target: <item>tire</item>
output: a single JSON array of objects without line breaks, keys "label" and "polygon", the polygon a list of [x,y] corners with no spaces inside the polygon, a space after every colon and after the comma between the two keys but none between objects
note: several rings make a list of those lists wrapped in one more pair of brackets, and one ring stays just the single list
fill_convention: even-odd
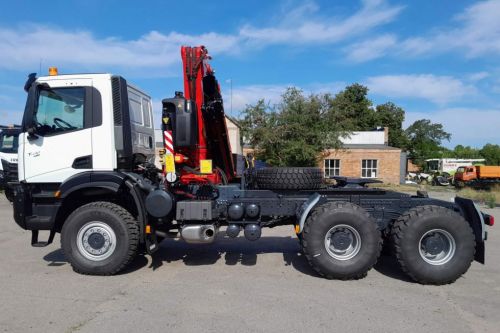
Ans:
[{"label": "tire", "polygon": [[[312,267],[317,273],[328,279],[358,279],[364,277],[377,261],[382,247],[382,237],[373,218],[363,208],[348,202],[330,202],[315,208],[304,224],[302,245],[304,254]],[[347,238],[351,240],[349,248],[344,252],[334,251],[338,249],[332,248],[334,236],[345,236],[346,231],[351,234]],[[355,232],[360,240],[353,241],[356,237]],[[345,249],[345,244],[338,248]],[[327,235],[331,236],[328,241]],[[329,243],[329,249],[326,248]],[[357,250],[349,251],[357,248]]]},{"label": "tire", "polygon": [[[397,259],[401,266],[402,270],[414,280],[422,284],[432,284],[439,285],[452,283],[467,271],[473,261],[475,252],[475,241],[473,232],[469,224],[462,216],[447,208],[436,206],[421,206],[411,209],[397,219],[392,228],[391,232]],[[425,245],[430,238],[438,240],[438,247],[427,250]]]},{"label": "tire", "polygon": [[4,190],[5,195],[7,199],[9,202],[13,202],[14,199],[14,195],[12,189],[10,187],[6,187]]},{"label": "tire", "polygon": [[280,190],[296,190],[317,189],[321,186],[323,178],[321,169],[313,167],[308,168],[290,167],[272,167],[268,168],[258,169],[256,172],[256,181],[259,189]]},{"label": "tire", "polygon": [[117,273],[127,266],[134,258],[137,252],[139,243],[139,227],[137,222],[131,214],[121,206],[108,202],[93,202],[76,209],[68,218],[64,224],[61,233],[61,247],[66,257],[75,272],[92,275],[112,275]]}]

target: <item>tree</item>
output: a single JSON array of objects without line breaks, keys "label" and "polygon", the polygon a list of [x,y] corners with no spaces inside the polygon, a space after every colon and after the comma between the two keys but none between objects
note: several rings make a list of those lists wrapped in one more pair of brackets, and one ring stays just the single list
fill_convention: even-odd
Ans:
[{"label": "tree", "polygon": [[257,157],[274,166],[315,166],[321,153],[328,148],[336,148],[340,147],[339,137],[346,134],[344,127],[340,122],[335,122],[334,111],[331,107],[331,98],[328,94],[304,96],[303,92],[295,88],[289,88],[282,96],[281,101],[273,107],[261,100],[255,105],[248,105],[242,114],[243,118],[240,123],[244,137],[249,144],[256,149]]},{"label": "tree", "polygon": [[486,164],[489,165],[500,165],[500,146],[495,144],[491,144],[487,143],[489,144],[484,145],[482,149],[480,151],[481,156],[486,159]]},{"label": "tree", "polygon": [[334,113],[335,121],[342,123],[351,130],[358,131],[370,130],[374,127],[375,119],[375,112],[372,108],[372,102],[367,98],[368,88],[355,82],[340,92],[332,99],[330,99],[330,105]]},{"label": "tree", "polygon": [[400,107],[391,102],[387,102],[387,103],[376,106],[375,113],[375,126],[379,126],[388,127],[389,131],[388,144],[393,147],[404,148],[408,145],[408,138],[403,129],[402,125],[405,118],[405,111]]},{"label": "tree", "polygon": [[480,151],[477,149],[473,148],[469,146],[458,145],[453,149],[452,155],[456,158],[467,158],[471,159],[480,158],[482,157]]},{"label": "tree", "polygon": [[423,166],[425,162],[425,159],[434,158],[441,158],[446,154],[448,150],[440,145],[443,140],[448,140],[448,142],[452,135],[446,132],[441,124],[433,123],[427,119],[422,119],[416,121],[405,130],[405,132],[408,137],[408,150],[410,153],[410,157],[418,166]]}]

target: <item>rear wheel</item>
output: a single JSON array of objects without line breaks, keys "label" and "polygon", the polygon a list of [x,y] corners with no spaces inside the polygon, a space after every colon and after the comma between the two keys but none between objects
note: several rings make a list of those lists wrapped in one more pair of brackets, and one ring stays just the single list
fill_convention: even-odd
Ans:
[{"label": "rear wheel", "polygon": [[462,216],[447,208],[436,206],[420,206],[412,209],[398,219],[392,227],[392,235],[396,256],[403,270],[414,280],[423,284],[445,284],[453,282],[467,271],[474,257],[475,249],[475,242],[473,232],[469,224]]},{"label": "rear wheel", "polygon": [[380,254],[382,243],[381,235],[373,218],[362,208],[348,202],[332,202],[316,207],[304,225],[302,245],[306,257],[313,268],[321,275],[329,279],[355,279],[364,277],[376,262]]},{"label": "rear wheel", "polygon": [[137,222],[129,212],[120,206],[107,202],[95,202],[84,205],[73,212],[64,223],[61,233],[61,246],[65,255],[75,271],[82,274],[103,275],[111,275],[117,273],[133,260],[136,254],[139,243],[139,227]]}]

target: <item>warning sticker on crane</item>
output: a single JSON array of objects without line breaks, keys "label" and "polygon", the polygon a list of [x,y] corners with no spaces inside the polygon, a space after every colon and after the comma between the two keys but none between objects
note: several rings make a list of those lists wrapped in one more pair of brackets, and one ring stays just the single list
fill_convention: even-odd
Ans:
[{"label": "warning sticker on crane", "polygon": [[211,174],[212,172],[212,160],[200,160],[200,172],[203,174]]},{"label": "warning sticker on crane", "polygon": [[170,131],[164,131],[164,143],[167,153],[174,154],[174,148],[173,143],[172,132]]},{"label": "warning sticker on crane", "polygon": [[175,168],[174,155],[170,153],[166,153],[164,156],[165,172],[168,173],[175,173]]}]

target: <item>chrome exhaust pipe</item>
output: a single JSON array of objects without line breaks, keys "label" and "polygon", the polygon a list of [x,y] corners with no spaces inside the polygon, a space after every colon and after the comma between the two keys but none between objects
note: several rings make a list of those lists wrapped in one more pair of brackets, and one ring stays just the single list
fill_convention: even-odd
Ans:
[{"label": "chrome exhaust pipe", "polygon": [[196,244],[205,244],[214,242],[217,231],[217,228],[213,225],[184,225],[181,229],[181,236],[187,243]]}]

